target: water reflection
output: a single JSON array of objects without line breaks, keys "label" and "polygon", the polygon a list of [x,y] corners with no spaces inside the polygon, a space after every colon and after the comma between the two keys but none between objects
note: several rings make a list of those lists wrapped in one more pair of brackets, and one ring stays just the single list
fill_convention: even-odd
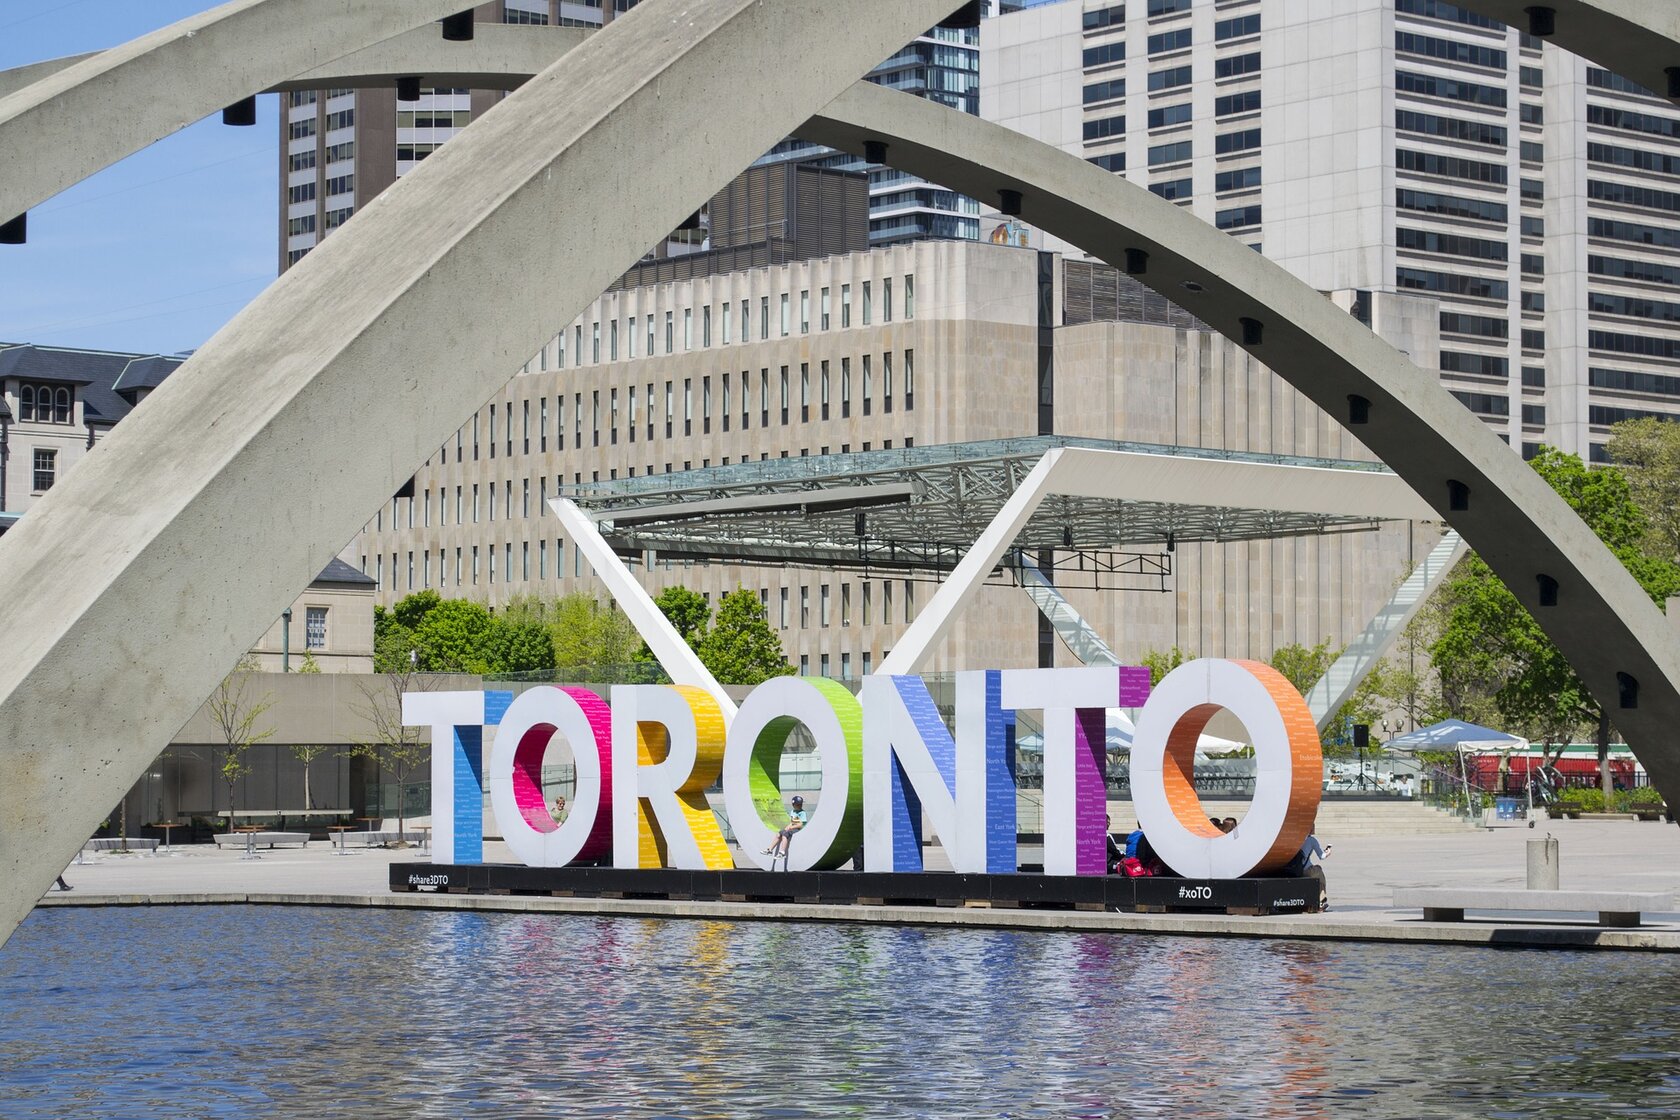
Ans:
[{"label": "water reflection", "polygon": [[0,954],[0,1097],[6,1117],[455,1116],[1002,1116],[1015,1117],[1672,1115],[1680,1106],[1680,968],[1668,957],[1059,934],[345,910],[176,908],[40,911]]}]

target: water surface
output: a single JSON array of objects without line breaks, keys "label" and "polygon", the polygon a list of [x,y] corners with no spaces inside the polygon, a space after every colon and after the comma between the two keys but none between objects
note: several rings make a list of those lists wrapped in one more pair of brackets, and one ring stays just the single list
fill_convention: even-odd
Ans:
[{"label": "water surface", "polygon": [[165,1117],[747,1116],[798,1117],[1459,1116],[1500,1117],[1671,1116],[1680,1111],[1680,961],[1664,956],[1052,933],[303,908],[177,907],[38,910],[0,953],[0,1116]]}]

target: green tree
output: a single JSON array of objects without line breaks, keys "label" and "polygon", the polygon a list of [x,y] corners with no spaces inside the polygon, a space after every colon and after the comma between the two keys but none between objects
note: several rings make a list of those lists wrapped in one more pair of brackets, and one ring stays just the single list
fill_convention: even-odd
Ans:
[{"label": "green tree", "polygon": [[290,753],[303,764],[304,790],[304,801],[306,810],[314,810],[315,802],[312,793],[310,767],[317,758],[328,757],[336,757],[341,750],[335,745],[314,743],[315,744],[294,744],[289,747]]},{"label": "green tree", "polygon": [[1182,649],[1175,644],[1168,652],[1153,650],[1145,652],[1140,659],[1140,664],[1149,669],[1152,685],[1158,685],[1163,678],[1174,669],[1185,663],[1196,659],[1196,653]]},{"label": "green tree", "polygon": [[574,592],[555,600],[548,610],[546,624],[551,641],[556,675],[563,679],[581,681],[610,678],[622,673],[622,667],[632,663],[642,643],[634,628],[623,614],[586,593]]},{"label": "green tree", "polygon": [[254,745],[275,735],[273,727],[261,728],[258,723],[273,706],[272,694],[268,693],[256,694],[253,676],[259,669],[256,660],[247,654],[224,679],[208,700],[208,709],[222,740],[215,748],[217,774],[228,788],[228,820],[230,830],[233,825],[238,781],[250,772],[249,751]]},{"label": "green tree", "polygon": [[667,588],[655,599],[655,603],[691,649],[697,649],[704,638],[711,620],[712,611],[709,603],[703,595],[680,585]]},{"label": "green tree", "polygon": [[306,649],[298,667],[295,671],[300,674],[321,674],[321,669],[311,652]]},{"label": "green tree", "polygon": [[493,671],[501,673],[520,673],[551,672],[555,667],[554,649],[548,629],[539,622],[530,620],[511,620],[504,616],[497,616],[491,636],[491,663]]},{"label": "green tree", "polygon": [[1648,518],[1650,531],[1646,550],[1665,559],[1680,559],[1680,427],[1667,421],[1646,417],[1612,425],[1606,449],[1610,460],[1618,466],[1626,478],[1632,498]]},{"label": "green tree", "polygon": [[773,677],[789,675],[795,671],[788,663],[779,637],[768,624],[765,610],[756,593],[742,587],[721,597],[712,628],[701,638],[697,651],[700,659],[722,684],[753,685]]},{"label": "green tree", "polygon": [[[1488,689],[1494,708],[1507,726],[1543,742],[1567,742],[1575,728],[1594,727],[1603,789],[1607,799],[1613,789],[1608,757],[1611,728],[1609,714],[1525,608],[1478,556],[1470,555],[1459,566],[1442,589],[1447,614],[1442,631],[1431,651],[1449,706],[1461,681],[1473,689]],[[1571,506],[1617,556],[1658,604],[1680,589],[1680,566],[1645,551],[1651,526],[1633,499],[1627,478],[1614,466],[1590,471],[1578,457],[1544,447],[1530,464]]]},{"label": "green tree", "polygon": [[495,623],[487,608],[478,603],[462,599],[449,599],[440,602],[425,614],[413,631],[418,656],[417,667],[422,672],[448,672],[482,674],[492,671],[494,653],[493,642]]}]

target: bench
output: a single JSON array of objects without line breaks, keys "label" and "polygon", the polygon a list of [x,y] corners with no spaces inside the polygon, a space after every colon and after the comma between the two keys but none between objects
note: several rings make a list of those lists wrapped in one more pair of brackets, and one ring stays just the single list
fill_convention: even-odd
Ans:
[{"label": "bench", "polygon": [[292,832],[274,832],[266,831],[253,833],[218,833],[214,835],[214,841],[218,848],[229,847],[245,848],[248,844],[252,847],[265,847],[272,848],[282,845],[294,844],[306,847],[309,837],[308,833]]},{"label": "bench", "polygon": [[342,837],[346,846],[366,847],[370,848],[405,841],[410,844],[423,845],[428,837],[425,833],[413,831],[399,834],[396,830],[388,831],[352,830],[333,834]]},{"label": "bench", "polygon": [[1463,921],[1466,910],[1597,912],[1599,925],[1615,927],[1637,927],[1640,923],[1642,913],[1672,910],[1674,903],[1673,892],[1594,891],[1461,888],[1397,888],[1394,893],[1394,906],[1398,909],[1422,908],[1424,920],[1446,922]]},{"label": "bench", "polygon": [[[125,845],[125,841],[120,838],[91,838],[84,843],[83,850],[88,852],[105,851],[122,851]],[[155,851],[161,842],[154,838],[130,838],[126,841],[126,847],[130,850],[138,850]]]}]

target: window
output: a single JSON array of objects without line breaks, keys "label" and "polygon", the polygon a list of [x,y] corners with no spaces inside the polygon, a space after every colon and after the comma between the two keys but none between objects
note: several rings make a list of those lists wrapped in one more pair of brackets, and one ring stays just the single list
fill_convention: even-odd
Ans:
[{"label": "window", "polygon": [[1619,183],[1590,180],[1588,184],[1588,197],[1597,200],[1645,208],[1680,212],[1680,193],[1665,191]]},{"label": "window", "polygon": [[819,302],[820,330],[827,331],[830,327],[830,306],[831,300],[830,296],[831,288],[823,287],[820,292]]},{"label": "window", "polygon": [[50,490],[54,483],[56,475],[56,451],[48,449],[35,449],[33,457],[33,491],[38,493]]},{"label": "window", "polygon": [[723,345],[728,345],[731,339],[731,304],[726,300],[720,307],[721,314],[720,333]]},{"label": "window", "polygon": [[70,388],[61,386],[57,387],[47,384],[23,384],[19,391],[19,419],[47,423],[69,424],[73,414],[73,396]]},{"label": "window", "polygon": [[1442,0],[1395,0],[1395,11],[1492,30],[1503,30],[1504,26],[1483,15],[1468,11],[1459,5]]},{"label": "window", "polygon": [[1191,81],[1191,66],[1187,64],[1182,66],[1151,72],[1148,78],[1148,87],[1151,92],[1188,85]]},{"label": "window", "polygon": [[872,374],[871,355],[862,355],[861,380],[862,410],[865,417],[872,414]]},{"label": "window", "polygon": [[702,308],[702,347],[710,348],[712,331],[711,326],[711,308],[709,304]]},{"label": "window", "polygon": [[1261,167],[1255,166],[1231,171],[1220,172],[1216,175],[1215,186],[1216,192],[1222,193],[1252,188],[1261,185]]},{"label": "window", "polygon": [[766,341],[769,337],[769,296],[762,296],[760,300],[760,339]]},{"label": "window", "polygon": [[297,204],[312,201],[316,198],[316,185],[313,181],[291,186],[288,190],[288,199],[290,203]]},{"label": "window", "polygon": [[1253,52],[1244,55],[1215,59],[1215,80],[1230,78],[1259,72],[1261,68],[1261,56],[1259,52]]},{"label": "window", "polygon": [[1224,230],[1261,224],[1261,206],[1256,204],[1243,207],[1218,211],[1215,216],[1216,228]]},{"label": "window", "polygon": [[1451,390],[1451,395],[1458,399],[1469,410],[1479,415],[1503,417],[1509,415],[1509,402],[1507,397],[1499,395]]},{"label": "window", "polygon": [[693,308],[684,308],[683,327],[684,351],[692,350],[693,345]]},{"label": "window", "polygon": [[1083,140],[1088,141],[1100,140],[1118,136],[1124,136],[1126,129],[1126,117],[1122,115],[1083,122]]},{"label": "window", "polygon": [[1544,161],[1544,145],[1536,142],[1522,141],[1520,145],[1520,159],[1524,162],[1540,163]]},{"label": "window", "polygon": [[1153,17],[1186,11],[1190,9],[1192,0],[1148,0],[1147,9],[1148,16]]},{"label": "window", "polygon": [[825,360],[820,363],[819,386],[820,418],[827,421],[830,417],[830,371],[829,362]]},{"label": "window", "polygon": [[1440,368],[1444,371],[1503,378],[1508,377],[1508,359],[1500,356],[1449,351],[1443,350],[1440,355]]},{"label": "window", "polygon": [[1082,18],[1082,31],[1091,32],[1114,26],[1122,26],[1125,21],[1125,5],[1121,4],[1084,12]]},{"label": "window", "polygon": [[1148,55],[1152,55],[1188,48],[1191,44],[1191,28],[1182,27],[1149,36],[1147,42]]},{"label": "window", "polygon": [[1668,175],[1680,175],[1680,156],[1650,151],[1596,143],[1588,143],[1588,161]]},{"label": "window", "polygon": [[[307,607],[305,633],[307,650],[327,649],[327,608],[317,607]],[[410,587],[413,582],[413,573],[412,554],[410,554],[409,573]]]},{"label": "window", "polygon": [[808,334],[810,329],[810,295],[808,289],[800,291],[800,334]]},{"label": "window", "polygon": [[666,310],[664,320],[664,353],[669,354],[673,353],[674,345],[674,311]]},{"label": "window", "polygon": [[907,349],[904,353],[904,406],[906,411],[914,410],[914,351]]},{"label": "window", "polygon": [[[1190,121],[1192,114],[1192,105],[1188,102],[1185,102],[1150,110],[1148,114],[1148,127],[1151,129],[1174,126]],[[1122,130],[1124,126],[1124,117],[1114,118],[1120,121]],[[1087,122],[1087,130],[1091,122]]]},{"label": "window", "polygon": [[1096,103],[1124,98],[1126,94],[1126,83],[1124,78],[1117,78],[1086,84],[1083,88],[1083,104],[1090,105]]},{"label": "window", "polygon": [[1258,127],[1237,132],[1216,135],[1216,154],[1226,154],[1251,150],[1259,147],[1261,142],[1261,131]]},{"label": "window", "polygon": [[1125,58],[1125,41],[1117,41],[1083,49],[1083,67],[1088,70],[1122,62]]},{"label": "window", "polygon": [[844,284],[841,288],[841,328],[849,328],[851,324],[851,284]]},{"label": "window", "polygon": [[1190,198],[1192,180],[1188,178],[1174,179],[1150,184],[1149,190],[1161,197],[1170,201]]},{"label": "window", "polygon": [[1509,337],[1509,321],[1502,318],[1444,311],[1439,314],[1439,329],[1444,333],[1475,335],[1488,338],[1505,339]]},{"label": "window", "polygon": [[851,370],[849,357],[842,357],[841,362],[841,418],[848,418],[851,414]]},{"label": "window", "polygon": [[882,323],[890,323],[892,319],[893,296],[892,277],[886,277],[881,280],[881,295]]},{"label": "window", "polygon": [[1220,21],[1215,23],[1215,40],[1218,41],[1258,34],[1261,28],[1260,15],[1258,13]]},{"label": "window", "polygon": [[810,590],[808,585],[800,587],[800,619],[799,624],[801,629],[807,629],[810,625]]},{"label": "window", "polygon": [[1181,162],[1189,160],[1192,154],[1192,143],[1188,140],[1184,140],[1149,147],[1148,160],[1150,166]]},{"label": "window", "polygon": [[1105,154],[1087,157],[1087,162],[1111,172],[1123,172],[1126,167],[1126,158],[1124,152],[1113,152]]},{"label": "window", "polygon": [[827,629],[831,624],[831,592],[830,585],[826,584],[820,585],[819,606],[819,626]]},{"label": "window", "polygon": [[883,411],[889,413],[893,411],[892,362],[892,355],[890,351],[882,354],[882,371]]},{"label": "window", "polygon": [[871,324],[873,307],[872,288],[870,281],[863,281],[861,285],[861,303],[862,325],[867,326]]},{"label": "window", "polygon": [[326,181],[325,195],[330,196],[351,193],[354,189],[354,174],[347,175],[330,178]]},{"label": "window", "polygon": [[1609,106],[1589,104],[1587,108],[1587,123],[1612,128],[1647,133],[1673,139],[1680,139],[1680,119],[1662,117]]},{"label": "window", "polygon": [[780,367],[780,419],[782,424],[787,424],[789,420],[790,402],[789,367],[784,365]]},{"label": "window", "polygon": [[1215,116],[1220,117],[1259,110],[1261,106],[1261,90],[1253,89],[1239,93],[1218,97],[1215,102]]}]

